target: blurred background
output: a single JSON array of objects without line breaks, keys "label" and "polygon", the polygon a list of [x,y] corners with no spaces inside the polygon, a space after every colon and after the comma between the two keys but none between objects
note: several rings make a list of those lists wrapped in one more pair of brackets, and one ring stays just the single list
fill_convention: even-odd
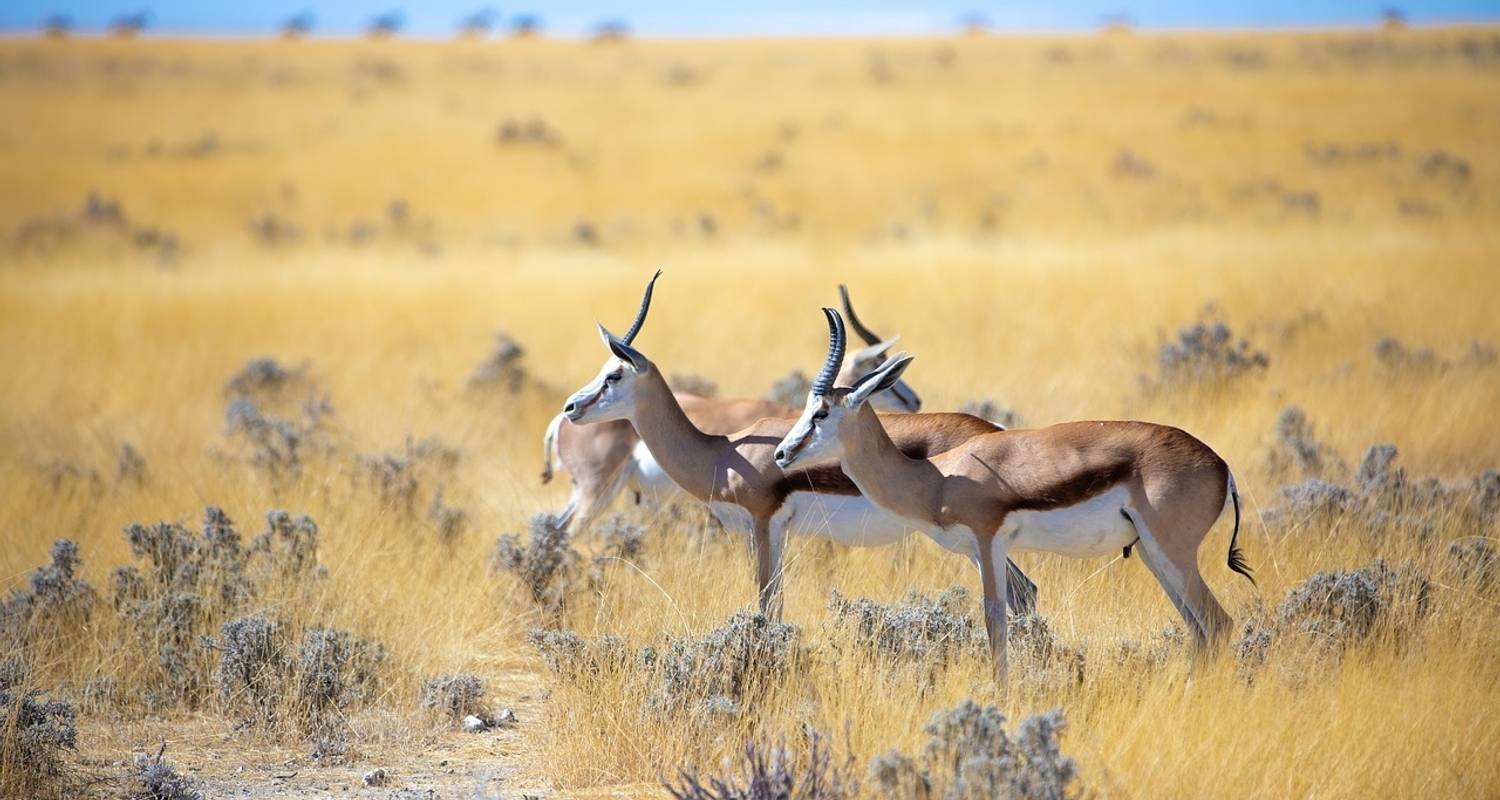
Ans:
[{"label": "blurred background", "polygon": [[[409,787],[658,794],[660,776],[720,765],[754,735],[798,739],[803,725],[849,733],[842,747],[861,765],[894,747],[919,752],[927,718],[967,697],[1004,705],[1011,718],[1062,707],[1080,786],[1105,796],[1495,795],[1500,767],[1481,750],[1498,736],[1496,630],[1493,540],[1500,495],[1493,410],[1500,393],[1500,31],[1494,2],[1017,4],[558,2],[527,8],[459,3],[73,3],[12,0],[0,5],[0,332],[0,642],[25,657],[31,681],[78,708],[75,761],[109,772],[165,737],[184,772],[220,793],[264,790],[297,764],[301,791],[389,765]],[[666,270],[638,345],[683,390],[800,403],[827,341],[819,309],[846,283],[862,320],[918,357],[906,376],[932,411],[964,409],[1015,427],[1091,418],[1140,418],[1187,428],[1231,462],[1247,503],[1242,542],[1260,586],[1224,568],[1225,524],[1205,544],[1204,573],[1250,642],[1183,687],[1187,663],[1175,612],[1138,562],[1022,554],[1067,668],[1023,672],[1009,698],[995,696],[981,653],[934,676],[863,655],[829,590],[887,605],[975,584],[967,564],[918,537],[877,552],[795,542],[789,558],[787,616],[818,656],[759,705],[708,697],[687,717],[662,717],[642,704],[654,691],[622,671],[571,684],[527,632],[621,638],[633,648],[716,629],[754,595],[742,545],[705,531],[699,511],[637,507],[626,492],[599,533],[569,543],[532,517],[562,507],[569,480],[539,481],[545,425],[606,357],[592,326],[625,327],[654,269]],[[167,521],[161,541],[209,542],[227,527],[218,508],[249,538],[271,511],[310,515],[315,530],[273,514],[263,542],[302,542],[318,563],[250,599],[214,583],[135,585],[115,568],[176,575],[129,525]],[[278,676],[310,674],[297,654],[378,642],[379,680],[318,701],[280,688],[245,722],[223,660],[231,622],[271,613],[294,642]],[[1427,587],[1378,606],[1403,610],[1380,643],[1328,661],[1306,628],[1275,627],[1282,605],[1332,582],[1367,588],[1375,558],[1409,562]],[[489,738],[465,738],[428,681],[460,672],[521,717]],[[976,619],[973,592],[940,610]],[[0,788],[29,775],[5,755]],[[183,591],[206,602],[169,615]]]},{"label": "blurred background", "polygon": [[1444,0],[1388,5],[1323,0],[1248,4],[1203,4],[1157,0],[1125,4],[1068,1],[1048,4],[916,3],[905,0],[766,2],[687,3],[676,0],[640,0],[630,3],[572,0],[515,6],[443,0],[411,5],[345,0],[331,2],[244,4],[214,7],[182,0],[141,4],[17,0],[0,11],[0,29],[22,33],[58,23],[78,31],[96,33],[131,22],[163,35],[255,37],[292,28],[326,36],[353,36],[377,27],[421,38],[443,38],[456,32],[505,34],[522,28],[572,38],[590,35],[607,26],[622,26],[642,36],[734,37],[772,35],[931,35],[984,27],[1015,32],[1084,31],[1102,26],[1187,29],[1302,27],[1361,27],[1396,19],[1421,25],[1475,23],[1495,19],[1495,5],[1478,0]]}]

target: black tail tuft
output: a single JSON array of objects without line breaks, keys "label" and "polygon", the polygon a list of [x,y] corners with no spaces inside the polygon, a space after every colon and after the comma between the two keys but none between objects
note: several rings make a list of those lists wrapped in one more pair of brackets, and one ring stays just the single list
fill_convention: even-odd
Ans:
[{"label": "black tail tuft", "polygon": [[1253,585],[1257,585],[1252,574],[1252,570],[1247,563],[1244,555],[1237,545],[1237,538],[1241,520],[1239,497],[1231,479],[1229,493],[1233,504],[1234,514],[1234,525],[1227,560],[1228,567],[1233,571],[1246,577]]}]

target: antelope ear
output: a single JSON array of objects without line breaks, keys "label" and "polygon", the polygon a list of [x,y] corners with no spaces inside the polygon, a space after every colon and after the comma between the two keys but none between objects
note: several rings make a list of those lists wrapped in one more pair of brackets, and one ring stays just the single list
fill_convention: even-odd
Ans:
[{"label": "antelope ear", "polygon": [[914,356],[900,354],[889,360],[874,371],[859,379],[852,388],[845,401],[846,405],[851,408],[856,408],[875,394],[889,389],[899,381],[902,374],[914,359]]},{"label": "antelope ear", "polygon": [[602,324],[596,323],[601,339],[615,356],[630,366],[635,373],[645,372],[649,363],[645,356],[631,346],[626,344],[607,330]]},{"label": "antelope ear", "polygon": [[855,362],[874,360],[879,358],[891,349],[899,340],[901,336],[897,335],[869,346],[862,348],[855,353]]}]

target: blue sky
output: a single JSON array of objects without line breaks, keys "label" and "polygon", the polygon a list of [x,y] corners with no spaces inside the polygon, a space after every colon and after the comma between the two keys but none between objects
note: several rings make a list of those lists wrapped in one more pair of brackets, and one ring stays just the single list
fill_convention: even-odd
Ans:
[{"label": "blue sky", "polygon": [[[1500,0],[1427,0],[1402,3],[1275,0],[1229,4],[1183,0],[1067,0],[1023,5],[945,0],[923,3],[910,0],[761,0],[757,2],[716,2],[712,0],[532,0],[524,5],[492,4],[500,21],[525,12],[542,18],[545,30],[566,36],[584,32],[603,19],[623,19],[639,34],[670,36],[790,34],[889,34],[951,31],[965,14],[979,13],[998,29],[1033,31],[1091,29],[1104,17],[1125,11],[1143,28],[1243,28],[1370,25],[1384,5],[1399,7],[1414,24],[1500,20]],[[0,0],[0,31],[30,31],[51,14],[65,14],[80,31],[99,30],[120,13],[150,9],[152,32],[183,34],[252,35],[273,31],[279,22],[301,11],[312,11],[318,33],[339,35],[359,31],[372,16],[393,9],[402,10],[408,35],[447,35],[463,16],[488,5],[481,0],[326,0],[266,0],[222,3],[202,0]]]}]

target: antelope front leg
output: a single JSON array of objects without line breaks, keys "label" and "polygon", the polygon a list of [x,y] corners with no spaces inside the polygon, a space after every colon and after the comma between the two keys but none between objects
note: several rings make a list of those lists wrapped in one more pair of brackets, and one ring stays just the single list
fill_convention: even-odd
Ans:
[{"label": "antelope front leg", "polygon": [[1007,588],[1004,567],[1006,563],[1005,542],[999,535],[976,536],[984,591],[983,600],[985,620],[997,685],[1003,694],[1007,681],[1007,635],[1008,631],[1006,606]]}]

